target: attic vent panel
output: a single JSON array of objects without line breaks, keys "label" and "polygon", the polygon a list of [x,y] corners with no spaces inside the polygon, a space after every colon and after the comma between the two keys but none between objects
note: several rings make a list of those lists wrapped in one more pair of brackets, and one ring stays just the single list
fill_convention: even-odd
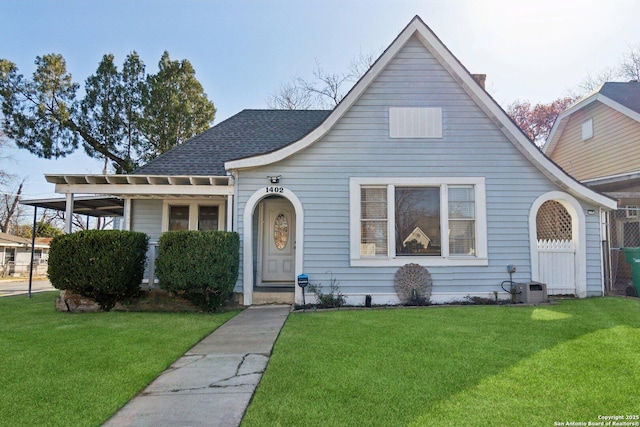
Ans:
[{"label": "attic vent panel", "polygon": [[582,140],[586,140],[592,138],[593,136],[593,121],[594,120],[590,119],[582,123]]},{"label": "attic vent panel", "polygon": [[442,138],[442,108],[404,107],[391,107],[389,110],[389,124],[390,138]]}]

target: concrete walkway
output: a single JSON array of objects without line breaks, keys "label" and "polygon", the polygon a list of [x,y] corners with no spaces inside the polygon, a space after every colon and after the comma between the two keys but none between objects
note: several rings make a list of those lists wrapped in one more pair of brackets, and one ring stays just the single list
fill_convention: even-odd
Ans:
[{"label": "concrete walkway", "polygon": [[195,346],[165,371],[144,390],[111,418],[105,425],[109,427],[124,426],[238,426],[267,365],[275,341],[290,311],[290,306],[279,305],[275,306],[257,306],[246,309],[227,322]]}]

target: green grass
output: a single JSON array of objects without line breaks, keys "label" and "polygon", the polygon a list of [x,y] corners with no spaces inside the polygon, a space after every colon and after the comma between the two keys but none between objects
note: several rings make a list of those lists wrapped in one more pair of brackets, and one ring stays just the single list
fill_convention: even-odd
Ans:
[{"label": "green grass", "polygon": [[290,425],[470,426],[553,426],[555,422],[597,422],[599,415],[640,415],[640,302],[636,299],[595,298],[583,300],[567,300],[558,305],[535,307],[513,306],[479,306],[313,312],[295,314],[290,316],[274,348],[273,356],[243,421],[243,426]]},{"label": "green grass", "polygon": [[23,296],[0,298],[0,426],[99,426],[182,354],[210,332],[233,316],[235,312],[216,314],[174,313],[125,313],[121,312],[72,314],[54,311],[54,302],[59,292],[35,294],[31,300]]}]

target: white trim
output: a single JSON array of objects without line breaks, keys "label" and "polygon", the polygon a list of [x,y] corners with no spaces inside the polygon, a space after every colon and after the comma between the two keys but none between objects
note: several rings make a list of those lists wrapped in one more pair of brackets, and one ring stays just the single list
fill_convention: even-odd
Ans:
[{"label": "white trim", "polygon": [[127,231],[131,230],[131,223],[132,203],[132,199],[130,198],[124,198],[124,211],[123,209],[124,216],[123,220],[122,229]]},{"label": "white trim", "polygon": [[[252,295],[254,286],[253,267],[253,217],[255,209],[260,201],[271,194],[265,192],[264,188],[260,188],[251,195],[244,206],[243,218],[242,255],[242,266],[243,278],[242,282],[243,292],[243,305],[252,305]],[[295,244],[295,279],[303,272],[304,236],[304,212],[303,205],[295,194],[284,186],[278,195],[287,199],[293,206],[296,217]],[[302,305],[302,292],[300,287],[295,284],[295,302]]]},{"label": "white trim", "polygon": [[439,60],[442,65],[523,155],[549,179],[572,194],[596,205],[616,209],[615,201],[588,188],[573,179],[547,157],[532,143],[525,136],[499,105],[478,84],[469,73],[421,19],[417,15],[411,21],[367,72],[329,115],[320,126],[301,139],[279,150],[263,155],[225,162],[225,169],[230,170],[260,166],[280,161],[306,148],[324,136],[353,105],[414,34],[428,50]]},{"label": "white trim", "polygon": [[226,230],[228,231],[232,231],[233,229],[233,220],[234,220],[233,216],[234,210],[233,211],[234,205],[234,195],[232,194],[228,195],[226,203]]},{"label": "white trim", "polygon": [[558,191],[552,191],[539,196],[532,204],[529,215],[529,234],[530,250],[531,272],[531,281],[540,281],[539,272],[538,246],[536,218],[539,209],[545,201],[553,200],[559,202],[566,208],[572,218],[572,237],[575,247],[575,292],[577,297],[582,298],[587,297],[586,250],[586,221],[584,212],[579,202],[572,196],[566,193]]},{"label": "white trim", "polygon": [[[378,267],[401,266],[410,261],[425,266],[484,266],[488,265],[486,198],[485,177],[351,177],[349,182],[350,248],[350,265],[356,267]],[[417,257],[395,256],[395,220],[391,218],[389,212],[394,212],[395,186],[426,186],[439,187],[441,195],[440,205],[441,213],[441,240],[442,256]],[[473,186],[475,198],[476,256],[448,255],[448,197],[447,190],[450,185],[464,185]],[[387,186],[387,202],[388,206],[387,223],[387,239],[388,245],[387,256],[364,258],[360,256],[361,228],[361,206],[360,199],[362,186],[378,186]]]},{"label": "white trim", "polygon": [[636,171],[632,172],[629,172],[618,174],[611,175],[595,178],[585,180],[581,181],[586,184],[598,185],[614,183],[632,179],[636,179],[640,178],[640,171]]},{"label": "white trim", "polygon": [[[365,302],[366,296],[370,294],[372,306],[382,306],[386,305],[393,306],[402,305],[396,293],[345,293],[344,295],[347,305],[352,306],[364,306]],[[478,297],[495,300],[495,292],[432,292],[430,299],[431,304],[467,303],[467,297]],[[502,301],[511,299],[511,294],[503,291],[497,284],[495,289],[498,293],[498,299]],[[315,300],[315,294],[307,292],[305,294],[306,302],[309,303]]]},{"label": "white trim", "polygon": [[73,215],[74,193],[72,192],[66,194],[66,201],[65,222],[64,231],[68,234],[72,233],[73,225]]}]

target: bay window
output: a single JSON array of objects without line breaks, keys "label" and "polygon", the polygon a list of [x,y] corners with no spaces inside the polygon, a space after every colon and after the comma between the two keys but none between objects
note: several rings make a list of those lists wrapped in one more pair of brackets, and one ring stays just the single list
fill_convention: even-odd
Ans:
[{"label": "bay window", "polygon": [[403,265],[412,261],[423,265],[487,265],[487,258],[484,178],[350,178],[351,265]]}]

